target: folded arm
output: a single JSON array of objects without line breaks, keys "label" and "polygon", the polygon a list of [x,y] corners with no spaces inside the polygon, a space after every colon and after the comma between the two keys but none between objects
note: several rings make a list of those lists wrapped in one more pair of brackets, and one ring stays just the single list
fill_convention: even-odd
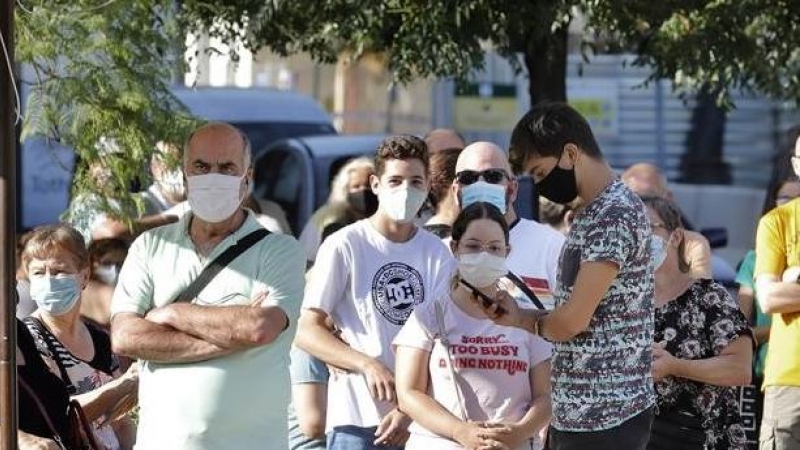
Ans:
[{"label": "folded arm", "polygon": [[236,306],[207,306],[185,303],[175,303],[152,310],[146,316],[147,320],[173,328],[222,348],[240,350],[268,344],[274,341],[288,326],[289,319],[281,307],[273,305],[263,306],[266,294],[256,295],[252,305]]},{"label": "folded arm", "polygon": [[752,341],[749,336],[740,336],[734,340],[722,350],[719,356],[698,360],[687,360],[675,358],[669,369],[671,375],[717,386],[739,386],[749,384],[751,376],[752,352]]},{"label": "folded arm", "polygon": [[230,354],[233,350],[219,346],[170,327],[152,322],[134,313],[119,313],[112,319],[112,346],[115,353],[133,358],[162,363],[186,363],[203,361]]},{"label": "folded arm", "polygon": [[756,284],[758,295],[758,300],[762,310],[767,314],[784,313],[793,313],[800,312],[800,283],[793,281],[782,281],[775,275],[767,274],[757,276]]}]

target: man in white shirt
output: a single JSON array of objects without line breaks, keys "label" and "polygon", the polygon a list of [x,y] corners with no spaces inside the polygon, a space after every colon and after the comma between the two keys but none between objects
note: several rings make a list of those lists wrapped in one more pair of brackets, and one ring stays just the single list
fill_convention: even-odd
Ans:
[{"label": "man in white shirt", "polygon": [[264,232],[253,213],[241,206],[252,178],[249,143],[243,132],[228,124],[212,123],[197,129],[187,140],[183,169],[187,178],[189,211],[178,222],[144,232],[134,241],[121,270],[112,302],[112,341],[114,352],[141,360],[139,400],[140,408],[136,450],[199,450],[286,449],[287,426],[286,411],[289,400],[289,349],[303,293],[305,260],[302,247],[292,236],[269,234],[233,259],[190,301],[175,301],[211,262],[254,231]]},{"label": "man in white shirt", "polygon": [[[375,163],[375,174],[370,177],[371,188],[379,200],[378,211],[370,217],[343,228],[327,238],[320,247],[305,295],[295,345],[328,364],[347,371],[334,374],[329,381],[326,429],[329,449],[365,450],[401,448],[408,436],[409,419],[397,409],[394,385],[394,355],[391,347],[392,341],[415,307],[447,293],[456,263],[440,239],[414,224],[414,219],[428,194],[428,151],[425,142],[415,136],[394,136],[385,139],[378,147]],[[341,341],[331,333],[325,322],[329,316],[341,333]]]},{"label": "man in white shirt", "polygon": [[[511,251],[507,258],[507,265],[511,273],[508,278],[514,286],[512,290],[523,291],[527,289],[537,297],[548,310],[553,308],[552,292],[556,285],[556,277],[561,249],[565,240],[564,236],[551,228],[529,219],[520,218],[515,211],[513,204],[516,199],[519,187],[518,181],[512,174],[507,156],[501,148],[491,142],[476,142],[466,147],[459,156],[456,166],[456,176],[453,183],[453,188],[462,208],[477,201],[484,201],[494,204],[503,212],[510,228],[510,241]],[[530,296],[523,292],[512,292],[515,297],[523,299]]]}]

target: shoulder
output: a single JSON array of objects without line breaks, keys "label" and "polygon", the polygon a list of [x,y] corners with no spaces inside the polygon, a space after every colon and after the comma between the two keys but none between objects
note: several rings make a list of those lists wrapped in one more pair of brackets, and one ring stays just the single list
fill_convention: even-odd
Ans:
[{"label": "shoulder", "polygon": [[707,307],[716,308],[727,306],[735,306],[738,308],[729,292],[724,286],[717,282],[710,279],[699,279],[693,284],[696,294],[696,298]]},{"label": "shoulder", "polygon": [[538,241],[561,246],[565,240],[565,236],[552,228],[530,219],[520,218],[517,224],[510,230],[510,234],[514,237],[514,240],[520,240],[534,239]]},{"label": "shoulder", "polygon": [[796,214],[797,206],[800,205],[797,199],[773,209],[764,215],[759,222],[759,227],[764,226],[780,226]]}]

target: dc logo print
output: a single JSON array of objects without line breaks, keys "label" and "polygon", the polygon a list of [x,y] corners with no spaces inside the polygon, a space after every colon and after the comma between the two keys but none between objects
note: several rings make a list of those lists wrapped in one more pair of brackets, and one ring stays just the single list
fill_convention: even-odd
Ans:
[{"label": "dc logo print", "polygon": [[417,270],[403,263],[394,262],[385,265],[378,270],[373,279],[372,288],[372,294],[374,305],[387,320],[396,325],[403,325],[406,321],[416,305],[422,303],[424,299],[424,289],[421,276]]}]

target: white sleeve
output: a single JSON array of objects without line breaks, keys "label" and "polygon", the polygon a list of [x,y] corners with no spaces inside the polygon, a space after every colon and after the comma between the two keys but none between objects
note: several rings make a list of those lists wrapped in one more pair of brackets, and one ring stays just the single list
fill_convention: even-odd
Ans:
[{"label": "white sleeve", "polygon": [[565,242],[565,239],[559,232],[558,235],[549,246],[547,258],[547,274],[550,293],[555,293],[557,286],[557,276],[561,251]]},{"label": "white sleeve", "polygon": [[393,341],[393,349],[399,346],[410,347],[429,351],[433,348],[434,338],[437,333],[435,327],[436,323],[435,319],[435,309],[434,305],[435,301],[426,301],[425,303],[416,307]]},{"label": "white sleeve", "polygon": [[345,298],[345,290],[349,283],[351,277],[349,261],[345,254],[346,250],[346,241],[335,235],[325,241],[320,247],[315,264],[310,273],[303,301],[303,309],[321,309],[331,316],[339,302]]},{"label": "white sleeve", "polygon": [[303,300],[305,280],[304,274],[306,263],[299,243],[291,236],[275,234],[264,240],[269,249],[265,254],[259,274],[259,280],[264,286],[268,293],[268,300],[270,304],[279,305],[291,322],[295,322],[299,314],[300,305]]},{"label": "white sleeve", "polygon": [[120,313],[134,313],[142,316],[154,306],[153,299],[154,287],[151,272],[149,268],[147,246],[148,234],[142,234],[134,241],[128,252],[120,272],[117,284],[114,290],[111,305],[111,317]]},{"label": "white sleeve", "polygon": [[529,366],[532,368],[545,361],[551,358],[554,346],[537,335],[530,335],[529,343],[530,349],[529,353],[530,357]]},{"label": "white sleeve", "polygon": [[307,261],[314,262],[316,258],[320,244],[321,232],[313,220],[309,220],[303,229],[300,235],[299,240],[303,247],[304,248]]}]

